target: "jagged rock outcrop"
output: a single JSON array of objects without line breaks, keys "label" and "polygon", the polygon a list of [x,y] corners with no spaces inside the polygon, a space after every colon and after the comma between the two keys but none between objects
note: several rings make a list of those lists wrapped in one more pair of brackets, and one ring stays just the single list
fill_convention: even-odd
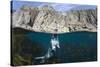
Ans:
[{"label": "jagged rock outcrop", "polygon": [[33,31],[41,32],[56,33],[74,32],[75,31],[87,31],[96,32],[97,30],[97,10],[90,9],[86,10],[72,10],[64,12],[60,12],[55,10],[56,9],[52,9],[54,8],[50,6],[37,7],[33,7],[23,6],[23,7],[19,9],[21,10],[15,10],[17,11],[13,13],[12,16],[12,28],[20,27],[21,28],[27,29]]},{"label": "jagged rock outcrop", "polygon": [[92,32],[96,31],[97,27],[97,17],[96,10],[75,10],[77,11],[73,11],[67,12],[66,18],[67,16],[66,20],[67,24],[66,26],[68,26],[70,30],[71,28],[71,31],[92,31]]}]

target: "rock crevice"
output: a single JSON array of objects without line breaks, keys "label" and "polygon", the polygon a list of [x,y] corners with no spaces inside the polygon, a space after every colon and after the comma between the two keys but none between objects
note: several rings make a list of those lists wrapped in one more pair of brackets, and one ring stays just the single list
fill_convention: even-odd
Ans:
[{"label": "rock crevice", "polygon": [[[33,31],[41,32],[56,33],[74,32],[75,31],[87,31],[96,32],[97,30],[97,10],[92,9],[82,10],[72,10],[64,12],[57,11],[52,8],[48,6],[49,7],[44,6],[46,7],[27,7],[23,6],[25,7],[20,8],[20,10],[15,10],[17,11],[13,12],[12,17],[12,27],[14,28],[18,27],[26,29]],[[57,32],[54,30],[57,29]]]}]

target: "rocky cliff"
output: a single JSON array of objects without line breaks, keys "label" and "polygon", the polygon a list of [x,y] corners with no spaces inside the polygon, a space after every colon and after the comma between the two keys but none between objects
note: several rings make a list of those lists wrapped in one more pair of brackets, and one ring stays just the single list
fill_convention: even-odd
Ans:
[{"label": "rocky cliff", "polygon": [[86,10],[72,10],[64,12],[57,11],[50,6],[37,7],[33,7],[23,6],[23,7],[18,10],[17,9],[14,13],[13,11],[12,18],[12,28],[20,27],[21,28],[27,29],[33,31],[41,32],[56,33],[74,32],[75,31],[87,31],[96,32],[97,30],[97,10],[90,9]]}]

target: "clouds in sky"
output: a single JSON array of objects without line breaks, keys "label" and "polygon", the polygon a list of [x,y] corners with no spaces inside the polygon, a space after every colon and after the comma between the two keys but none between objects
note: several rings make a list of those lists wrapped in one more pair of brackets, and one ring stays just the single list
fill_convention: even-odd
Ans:
[{"label": "clouds in sky", "polygon": [[94,5],[85,5],[73,4],[59,3],[50,3],[44,2],[40,2],[26,1],[12,1],[12,5],[14,10],[18,9],[22,6],[24,5],[29,6],[41,7],[47,5],[51,6],[58,11],[67,11],[71,9],[75,9],[73,10],[79,9],[77,10],[82,9],[96,9],[96,6]]},{"label": "clouds in sky", "polygon": [[59,11],[67,11],[73,8],[79,6],[75,4],[67,4],[57,3],[59,4],[55,3],[57,4],[52,4],[52,5],[54,8],[55,9]]}]

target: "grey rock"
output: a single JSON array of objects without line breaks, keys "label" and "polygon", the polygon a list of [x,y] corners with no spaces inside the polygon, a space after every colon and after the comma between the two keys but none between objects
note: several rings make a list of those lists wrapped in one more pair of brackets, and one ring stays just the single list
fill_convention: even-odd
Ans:
[{"label": "grey rock", "polygon": [[19,9],[21,10],[15,10],[17,11],[13,12],[12,17],[12,27],[14,28],[18,27],[26,29],[33,31],[41,32],[54,33],[61,33],[70,32],[81,31],[85,31],[96,32],[97,30],[97,10],[87,9],[89,10],[72,10],[64,12],[60,12],[55,10],[50,6],[37,7],[33,7],[23,6],[23,7]]}]

